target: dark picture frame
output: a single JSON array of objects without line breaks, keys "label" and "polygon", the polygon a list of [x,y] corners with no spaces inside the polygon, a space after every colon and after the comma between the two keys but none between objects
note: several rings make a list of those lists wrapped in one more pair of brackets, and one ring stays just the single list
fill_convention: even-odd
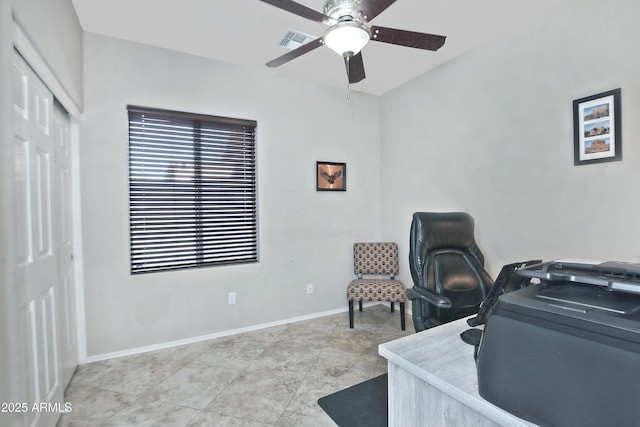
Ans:
[{"label": "dark picture frame", "polygon": [[346,191],[346,163],[342,163],[323,161],[316,161],[316,191]]},{"label": "dark picture frame", "polygon": [[574,166],[622,160],[621,108],[621,88],[608,91],[573,101],[574,141]]}]

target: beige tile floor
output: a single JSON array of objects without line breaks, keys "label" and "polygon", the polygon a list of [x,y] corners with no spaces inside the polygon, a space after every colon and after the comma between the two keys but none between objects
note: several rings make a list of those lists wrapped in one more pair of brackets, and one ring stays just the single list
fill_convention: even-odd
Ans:
[{"label": "beige tile floor", "polygon": [[348,313],[343,313],[269,328],[183,346],[87,364],[79,366],[66,392],[65,401],[72,403],[72,411],[61,418],[57,426],[190,426],[335,426],[333,422],[317,404],[318,398],[387,372],[386,360],[378,355],[377,345],[415,332],[409,315],[406,319],[406,332],[400,329],[399,309],[391,313],[386,305],[365,307],[362,313],[356,311],[354,329],[348,328]]}]

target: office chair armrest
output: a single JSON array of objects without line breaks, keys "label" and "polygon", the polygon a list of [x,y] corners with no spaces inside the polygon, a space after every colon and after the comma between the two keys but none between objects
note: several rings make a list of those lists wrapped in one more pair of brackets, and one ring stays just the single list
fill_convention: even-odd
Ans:
[{"label": "office chair armrest", "polygon": [[407,290],[407,298],[411,300],[416,299],[421,299],[426,301],[436,307],[440,308],[447,309],[452,307],[452,303],[450,299],[429,289],[414,286],[413,288]]}]

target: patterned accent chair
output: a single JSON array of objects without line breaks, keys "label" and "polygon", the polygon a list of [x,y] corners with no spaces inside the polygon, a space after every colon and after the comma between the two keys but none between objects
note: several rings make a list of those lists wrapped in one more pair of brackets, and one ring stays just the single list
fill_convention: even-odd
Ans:
[{"label": "patterned accent chair", "polygon": [[[354,243],[354,272],[358,278],[351,281],[347,290],[347,296],[349,307],[349,326],[353,329],[354,321],[353,305],[356,299],[359,303],[359,311],[362,311],[362,301],[383,301],[390,302],[392,312],[394,312],[394,302],[400,303],[401,329],[405,331],[405,312],[406,288],[401,282],[395,279],[399,269],[398,262],[398,247],[396,243],[388,242],[372,242],[370,243]],[[389,278],[364,278],[364,275],[373,275],[378,276],[389,275]]]}]

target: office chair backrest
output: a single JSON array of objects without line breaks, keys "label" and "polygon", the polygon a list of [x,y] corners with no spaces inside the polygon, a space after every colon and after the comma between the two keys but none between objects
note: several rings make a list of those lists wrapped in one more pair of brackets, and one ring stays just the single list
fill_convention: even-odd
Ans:
[{"label": "office chair backrest", "polygon": [[414,284],[419,286],[426,287],[422,282],[424,270],[428,254],[435,251],[445,249],[458,249],[475,258],[480,265],[484,266],[484,256],[476,244],[474,234],[474,218],[466,212],[445,212],[441,213],[427,212],[415,212],[413,216],[410,233],[409,263]]},{"label": "office chair backrest", "polygon": [[[493,284],[493,280],[484,269],[484,258],[476,243],[474,235],[474,221],[470,214],[462,212],[436,213],[427,212],[415,212],[413,216],[410,233],[409,265],[416,292],[411,292],[412,297],[414,322],[416,331],[475,313],[484,297]],[[446,307],[434,305],[419,297],[421,289],[427,290],[434,295],[443,295],[449,302]]]}]

